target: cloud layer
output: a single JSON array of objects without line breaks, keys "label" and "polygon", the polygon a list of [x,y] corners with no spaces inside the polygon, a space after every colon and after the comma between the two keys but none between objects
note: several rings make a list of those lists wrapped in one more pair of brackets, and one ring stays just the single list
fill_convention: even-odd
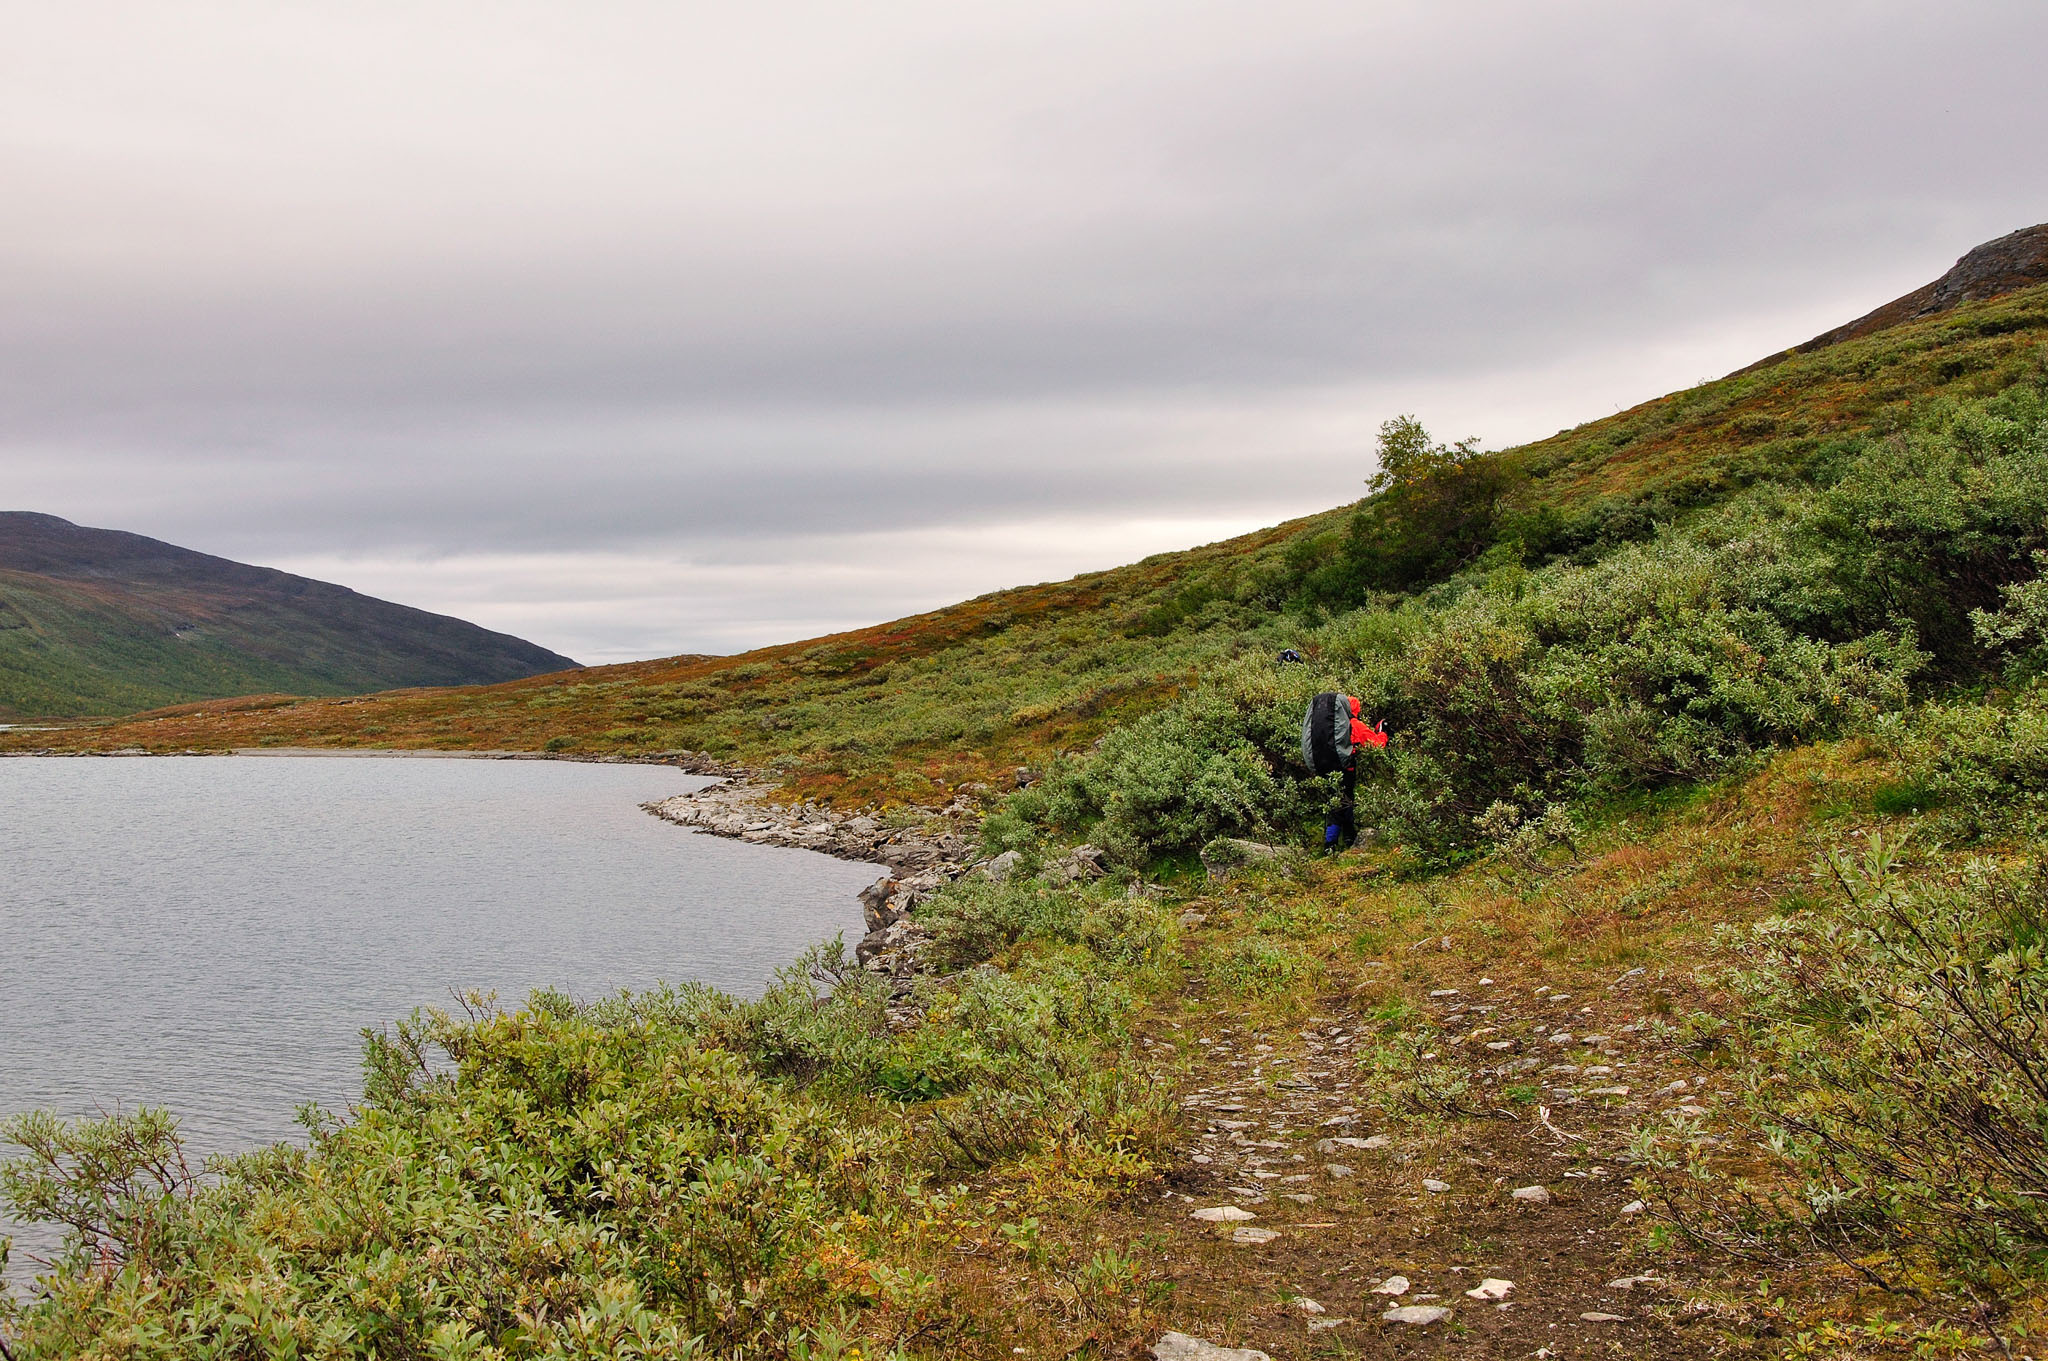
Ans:
[{"label": "cloud layer", "polygon": [[876,620],[1013,582],[1063,575],[1335,504],[1356,492],[1377,422],[1411,409],[1444,434],[1525,439],[1748,362],[1930,279],[1971,244],[2048,217],[2040,138],[2048,11],[2030,3],[1721,5],[1697,13],[1621,3],[837,5],[114,5],[85,2],[15,16],[0,68],[0,447],[11,503],[312,573],[521,633],[589,660],[733,648]]}]

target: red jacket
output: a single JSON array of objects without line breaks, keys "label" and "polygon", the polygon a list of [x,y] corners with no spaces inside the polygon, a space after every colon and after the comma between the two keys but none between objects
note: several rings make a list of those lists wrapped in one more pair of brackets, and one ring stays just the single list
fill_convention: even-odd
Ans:
[{"label": "red jacket", "polygon": [[1382,726],[1377,728],[1364,723],[1360,717],[1361,705],[1357,697],[1349,697],[1349,706],[1351,713],[1350,735],[1355,749],[1368,745],[1382,749],[1387,745],[1388,735]]}]

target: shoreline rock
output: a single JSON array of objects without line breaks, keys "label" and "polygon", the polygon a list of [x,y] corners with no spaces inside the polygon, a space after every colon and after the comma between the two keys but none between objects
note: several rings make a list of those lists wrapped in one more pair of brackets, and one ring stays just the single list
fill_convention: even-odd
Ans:
[{"label": "shoreline rock", "polygon": [[[941,887],[981,865],[973,844],[955,828],[936,833],[886,825],[867,812],[842,813],[805,802],[790,804],[768,802],[775,787],[744,775],[697,791],[643,804],[643,809],[658,818],[693,831],[753,843],[813,851],[846,860],[879,865],[886,871],[859,895],[866,933],[854,948],[855,959],[865,968],[894,979],[899,993],[908,992],[911,979],[925,969],[921,960],[929,937],[912,918],[913,910]],[[979,817],[979,809],[962,794],[939,813],[950,820]]]}]

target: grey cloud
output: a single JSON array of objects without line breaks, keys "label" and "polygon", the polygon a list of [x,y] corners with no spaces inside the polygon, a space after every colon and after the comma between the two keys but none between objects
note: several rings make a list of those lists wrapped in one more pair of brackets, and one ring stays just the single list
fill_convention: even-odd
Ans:
[{"label": "grey cloud", "polygon": [[[1620,4],[1101,4],[698,7],[663,4],[169,7],[86,3],[18,15],[0,59],[0,173],[0,460],[41,507],[258,548],[415,552],[677,550],[710,534],[823,533],[852,520],[956,525],[1329,505],[1273,490],[1277,467],[1322,479],[1354,462],[1378,419],[1433,395],[1449,424],[1503,439],[1548,433],[1560,394],[1504,403],[1501,376],[1558,360],[1593,417],[1622,373],[1668,385],[1702,376],[1627,366],[1628,351],[1687,346],[1730,368],[1928,280],[1970,244],[2048,216],[2039,142],[2048,11],[2030,3]],[[1293,411],[1338,392],[1360,403],[1349,419]]]}]

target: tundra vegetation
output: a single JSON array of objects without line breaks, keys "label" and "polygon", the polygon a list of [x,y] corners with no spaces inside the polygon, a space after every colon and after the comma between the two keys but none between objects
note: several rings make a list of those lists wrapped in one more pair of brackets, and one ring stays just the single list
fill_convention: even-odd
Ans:
[{"label": "tundra vegetation", "polygon": [[[1018,851],[1022,874],[957,882],[920,908],[933,968],[907,998],[823,945],[752,1002],[689,986],[580,1004],[554,994],[422,1013],[366,1038],[363,1100],[344,1111],[305,1110],[306,1141],[188,1168],[170,1115],[14,1119],[0,1193],[16,1213],[69,1225],[71,1246],[30,1297],[0,1306],[15,1357],[1111,1356],[1194,1319],[1284,1356],[1380,1354],[1377,1321],[1302,1332],[1309,1285],[1333,1314],[1364,1312],[1371,1280],[1297,1245],[1359,1218],[1361,1265],[1514,1262],[1523,1233],[1548,1256],[1635,1264],[1626,1346],[1636,1355],[2020,1355],[2048,1324],[2048,866],[2048,288],[2035,288],[1749,371],[1522,448],[1491,454],[1390,421],[1371,496],[1260,535],[813,643],[720,659],[362,701],[195,707],[33,740],[161,748],[295,742],[521,746],[611,755],[698,750],[781,774],[786,797],[883,803],[902,817],[979,789],[986,851]],[[1308,1157],[1317,1133],[1355,1127],[1389,1134],[1286,1213],[1256,1186],[1279,1243],[1190,1238],[1187,1207],[1213,1153]],[[1310,855],[1332,787],[1298,770],[1298,717],[1318,689],[1352,692],[1397,735],[1359,784],[1368,844],[1339,858]],[[1463,1336],[1518,1355],[1616,1316],[1525,1288],[1513,1312],[1454,1299]],[[1266,1145],[1215,1119],[1225,1077],[1251,1114],[1335,1083],[1347,1104],[1269,1122]],[[1115,868],[1091,883],[1033,874],[1085,840]],[[1283,848],[1212,879],[1200,857],[1220,837]],[[1506,1188],[1550,1161],[1550,1191],[1498,1216]],[[1609,1178],[1640,1205],[1623,1217],[1593,1193]],[[1677,1081],[1593,1084],[1616,1064]]]}]

